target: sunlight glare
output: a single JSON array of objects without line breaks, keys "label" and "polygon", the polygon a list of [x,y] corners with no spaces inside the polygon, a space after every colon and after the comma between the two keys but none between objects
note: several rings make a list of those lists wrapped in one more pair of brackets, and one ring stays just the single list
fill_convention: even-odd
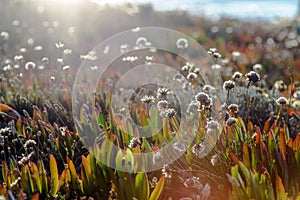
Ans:
[{"label": "sunlight glare", "polygon": [[66,4],[76,4],[86,1],[84,0],[42,0],[40,1],[48,2],[52,2]]}]

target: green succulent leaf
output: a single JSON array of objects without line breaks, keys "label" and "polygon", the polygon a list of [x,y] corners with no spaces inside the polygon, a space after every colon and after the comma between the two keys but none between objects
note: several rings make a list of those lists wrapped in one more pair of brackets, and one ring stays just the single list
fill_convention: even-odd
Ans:
[{"label": "green succulent leaf", "polygon": [[4,161],[2,161],[2,176],[4,181],[8,186],[7,181],[7,177],[8,167],[6,162]]},{"label": "green succulent leaf", "polygon": [[148,180],[147,175],[146,173],[138,173],[135,179],[135,190],[136,198],[139,199],[145,199],[145,200],[149,198],[150,189]]},{"label": "green succulent leaf", "polygon": [[41,185],[43,193],[46,194],[48,193],[48,183],[45,171],[44,165],[42,161],[38,161],[39,176],[40,176]]},{"label": "green succulent leaf", "polygon": [[39,174],[39,172],[38,168],[36,164],[32,162],[30,162],[30,165],[29,165],[31,169],[32,176],[36,186],[39,193],[42,193],[42,186]]},{"label": "green succulent leaf", "polygon": [[93,184],[92,180],[93,180],[91,168],[89,163],[86,157],[82,155],[82,162],[81,173],[83,189],[87,195],[91,194],[91,193],[93,190]]},{"label": "green succulent leaf", "polygon": [[51,175],[50,188],[50,195],[53,197],[55,197],[58,191],[59,187],[59,183],[58,172],[57,163],[55,158],[51,153],[50,155],[50,171]]},{"label": "green succulent leaf", "polygon": [[119,169],[120,169],[120,171],[131,173],[134,171],[134,158],[132,153],[130,149],[126,149],[124,152],[122,149],[119,149],[116,158],[116,168]]},{"label": "green succulent leaf", "polygon": [[241,170],[242,171],[244,176],[245,176],[247,185],[250,185],[251,183],[251,179],[250,175],[251,175],[249,171],[245,165],[240,161],[239,162],[239,166]]},{"label": "green succulent leaf", "polygon": [[75,191],[81,191],[82,187],[82,185],[81,180],[80,180],[76,171],[75,166],[72,160],[68,160],[68,166],[70,170],[71,176],[72,189]]}]

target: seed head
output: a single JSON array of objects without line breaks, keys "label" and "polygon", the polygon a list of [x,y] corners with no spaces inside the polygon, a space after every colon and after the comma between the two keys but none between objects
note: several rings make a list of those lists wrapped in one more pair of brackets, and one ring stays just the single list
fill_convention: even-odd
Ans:
[{"label": "seed head", "polygon": [[167,109],[165,113],[165,117],[171,118],[175,116],[176,114],[176,113],[175,109],[171,108]]},{"label": "seed head", "polygon": [[208,50],[208,54],[211,54],[217,52],[217,49],[215,48],[211,48]]},{"label": "seed head", "polygon": [[146,103],[147,104],[152,103],[156,100],[155,99],[153,96],[149,95],[146,95],[141,98],[142,103]]},{"label": "seed head", "polygon": [[209,96],[209,95],[203,92],[199,92],[195,97],[195,100],[199,102],[201,106],[208,107],[210,107],[212,104],[212,100]]},{"label": "seed head", "polygon": [[196,79],[197,78],[197,74],[192,72],[191,72],[187,75],[187,79],[191,81]]},{"label": "seed head", "polygon": [[221,57],[221,54],[217,52],[216,48],[211,48],[208,50],[208,54],[212,55],[215,59],[217,59]]},{"label": "seed head", "polygon": [[177,142],[173,144],[173,148],[180,152],[182,152],[186,151],[186,145],[185,144],[180,142]]},{"label": "seed head", "polygon": [[274,84],[274,86],[278,91],[282,92],[287,89],[287,85],[285,84],[283,80],[278,80],[280,81],[276,81]]},{"label": "seed head", "polygon": [[68,55],[72,54],[72,50],[70,49],[64,49],[63,53],[66,55]]},{"label": "seed head", "polygon": [[228,118],[226,122],[226,126],[231,126],[235,124],[236,122],[236,118],[231,117],[229,118]]},{"label": "seed head", "polygon": [[61,64],[62,66],[64,62],[64,59],[62,58],[57,58],[57,62]]},{"label": "seed head", "polygon": [[168,170],[167,167],[168,169],[168,164],[164,164],[162,170],[162,175],[167,178],[171,178],[172,177],[171,172],[170,174]]},{"label": "seed head", "polygon": [[31,146],[36,145],[36,141],[30,139],[26,141],[24,145],[25,150],[26,149],[30,147]]},{"label": "seed head", "polygon": [[192,148],[191,151],[197,156],[201,155],[204,151],[205,150],[205,146],[204,145],[200,143],[196,143]]},{"label": "seed head", "polygon": [[189,66],[185,65],[183,66],[182,66],[181,70],[184,72],[188,72],[189,70]]},{"label": "seed head", "polygon": [[2,40],[7,41],[9,38],[9,33],[4,31],[0,33],[1,39],[4,39]]},{"label": "seed head", "polygon": [[116,200],[118,196],[117,192],[113,189],[112,188],[109,192],[109,196],[112,200]]},{"label": "seed head", "polygon": [[300,90],[299,90],[295,92],[294,91],[293,97],[296,99],[300,100]]},{"label": "seed head", "polygon": [[284,97],[279,97],[276,101],[277,104],[280,105],[284,105],[288,103],[288,100]]},{"label": "seed head", "polygon": [[196,101],[200,102],[201,104],[205,102],[206,102],[209,97],[209,95],[203,92],[198,93],[195,97]]},{"label": "seed head", "polygon": [[203,90],[204,90],[208,92],[215,90],[215,87],[214,87],[210,85],[205,85],[203,86]]},{"label": "seed head", "polygon": [[243,74],[239,72],[235,72],[232,76],[232,80],[237,81],[239,81],[240,82],[243,76]]},{"label": "seed head", "polygon": [[196,113],[200,108],[199,102],[193,101],[189,104],[189,105],[187,109],[187,112],[190,113]]},{"label": "seed head", "polygon": [[222,67],[222,66],[218,64],[214,64],[210,67],[213,69],[221,69]]},{"label": "seed head", "polygon": [[37,66],[36,65],[34,62],[30,61],[25,64],[25,68],[26,70],[33,69]]},{"label": "seed head", "polygon": [[68,65],[64,65],[66,66],[63,66],[62,70],[64,71],[69,69],[71,67]]},{"label": "seed head", "polygon": [[23,55],[16,55],[14,58],[14,60],[15,62],[19,62],[23,60]]},{"label": "seed head", "polygon": [[241,55],[241,53],[237,51],[233,51],[232,54],[233,59],[235,59]]},{"label": "seed head", "polygon": [[169,94],[172,92],[167,88],[163,87],[159,88],[158,87],[157,94],[157,98],[164,98]]},{"label": "seed head", "polygon": [[196,68],[192,71],[196,74],[199,75],[200,73],[200,68]]},{"label": "seed head", "polygon": [[292,104],[292,105],[296,110],[300,110],[300,100],[295,100]]},{"label": "seed head", "polygon": [[[8,127],[4,127],[6,128],[1,128],[0,131],[0,135],[4,136],[2,135],[8,135],[11,131],[12,130]],[[3,112],[3,114],[4,114],[4,113]]]},{"label": "seed head", "polygon": [[213,120],[212,120],[208,122],[206,126],[207,129],[214,129],[218,128],[219,124],[217,121]]},{"label": "seed head", "polygon": [[135,137],[134,136],[131,140],[129,145],[127,146],[130,148],[134,148],[141,144],[141,142],[139,138]]},{"label": "seed head", "polygon": [[246,74],[247,80],[254,83],[258,82],[260,79],[260,78],[259,74],[253,71],[250,71],[250,72]]},{"label": "seed head", "polygon": [[179,82],[180,83],[182,83],[185,78],[184,78],[182,74],[179,73],[177,74],[173,77],[173,80],[175,80]]},{"label": "seed head", "polygon": [[163,110],[168,108],[168,101],[164,100],[162,100],[157,103],[157,107],[159,110]]},{"label": "seed head", "polygon": [[233,113],[238,113],[239,112],[239,108],[237,104],[231,104],[228,106],[228,110]]},{"label": "seed head", "polygon": [[217,52],[215,53],[213,53],[213,57],[216,59],[221,58],[221,54]]},{"label": "seed head", "polygon": [[252,67],[255,72],[260,73],[261,72],[263,68],[261,64],[256,64]]},{"label": "seed head", "polygon": [[218,155],[216,154],[212,156],[211,160],[211,164],[214,166],[217,164],[218,160]]},{"label": "seed head", "polygon": [[228,90],[230,90],[234,88],[235,87],[235,83],[233,81],[229,80],[227,81],[225,81],[223,85],[223,89]]},{"label": "seed head", "polygon": [[49,58],[45,57],[44,58],[43,56],[42,61],[44,64],[48,64],[49,62]]},{"label": "seed head", "polygon": [[58,48],[63,48],[64,46],[65,45],[61,42],[57,42],[56,44],[55,42],[55,47]]}]

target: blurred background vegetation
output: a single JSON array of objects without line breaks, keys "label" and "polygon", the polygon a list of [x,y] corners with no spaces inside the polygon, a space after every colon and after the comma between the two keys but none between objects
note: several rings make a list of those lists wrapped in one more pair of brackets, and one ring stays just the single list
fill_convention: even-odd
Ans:
[{"label": "blurred background vegetation", "polygon": [[[299,48],[300,40],[298,19],[267,19],[222,17],[214,18],[193,14],[183,10],[161,11],[155,10],[151,4],[136,5],[129,3],[118,5],[101,5],[86,1],[62,1],[0,0],[0,59],[1,63],[0,92],[1,129],[0,134],[1,181],[0,194],[8,198],[29,199],[74,199],[78,198],[111,199],[186,199],[299,199],[300,183],[300,137],[299,133],[300,87],[300,55]],[[177,30],[190,36],[200,43],[205,49],[216,48],[221,57],[216,62],[220,67],[223,79],[235,81],[236,85],[228,91],[227,101],[237,108],[234,112],[227,107],[222,111],[230,120],[219,122],[221,137],[213,151],[205,158],[199,158],[197,152],[211,119],[204,119],[200,111],[199,129],[192,147],[187,148],[185,153],[175,162],[155,172],[138,174],[123,172],[109,168],[93,157],[83,145],[75,128],[71,110],[72,90],[75,75],[82,61],[91,55],[91,50],[104,39],[122,31],[144,26],[155,26]],[[134,152],[155,151],[166,142],[174,137],[173,133],[177,126],[176,115],[164,119],[167,125],[158,136],[140,141],[118,130],[110,116],[110,86],[103,84],[94,100],[100,107],[100,112],[89,115],[81,107],[80,127],[93,133],[102,133],[95,152],[111,161],[122,165],[124,159],[116,153],[102,150],[111,148],[112,142],[123,146],[117,151],[130,156]],[[234,72],[241,72],[243,76],[251,70],[258,71],[261,79],[257,84],[245,79],[240,82],[233,77]],[[141,105],[133,109],[140,124],[148,121],[147,108]],[[202,85],[192,85],[197,82],[190,81],[185,86],[198,92],[207,92]],[[195,68],[188,65],[180,69],[183,75],[195,74]],[[20,113],[13,118],[8,118],[15,111]],[[90,117],[96,122],[91,126],[88,122]],[[125,122],[126,129],[131,129]]]}]

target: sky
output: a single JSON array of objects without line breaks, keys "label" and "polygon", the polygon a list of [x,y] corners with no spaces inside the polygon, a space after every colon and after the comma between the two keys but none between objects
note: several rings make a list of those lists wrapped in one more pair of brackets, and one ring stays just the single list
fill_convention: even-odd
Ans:
[{"label": "sky", "polygon": [[264,1],[256,0],[168,0],[164,1],[160,0],[94,0],[101,4],[119,4],[127,2],[136,3],[151,3],[155,9],[162,10],[168,10],[181,9],[186,10],[192,13],[199,14],[204,14],[209,16],[216,17],[223,15],[227,15],[232,16],[243,18],[256,18],[258,17],[263,18],[286,17],[290,18],[296,16],[298,9],[298,0],[268,0]]}]

